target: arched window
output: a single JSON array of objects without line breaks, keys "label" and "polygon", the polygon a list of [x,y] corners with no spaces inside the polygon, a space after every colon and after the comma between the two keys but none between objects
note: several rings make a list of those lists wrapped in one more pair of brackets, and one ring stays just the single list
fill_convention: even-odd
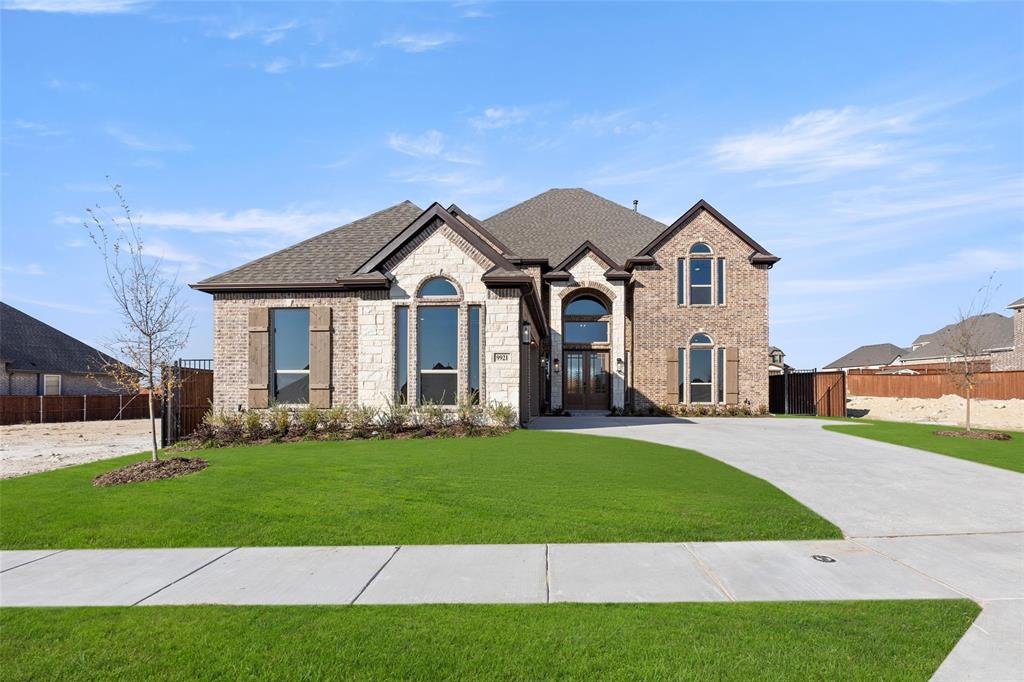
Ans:
[{"label": "arched window", "polygon": [[581,294],[567,302],[564,309],[563,336],[565,343],[578,344],[607,343],[609,339],[609,332],[610,312],[607,304],[593,294]]},{"label": "arched window", "polygon": [[583,295],[574,299],[566,306],[565,313],[568,316],[600,316],[607,315],[609,312],[605,304],[593,296],[587,295]]},{"label": "arched window", "polygon": [[713,261],[711,257],[712,252],[711,247],[704,243],[696,243],[690,248],[689,269],[689,305],[710,305],[712,301],[712,269]]},{"label": "arched window", "polygon": [[690,340],[689,361],[690,403],[711,403],[713,392],[713,355],[712,340],[710,336],[704,333],[697,333],[692,336]]},{"label": "arched window", "polygon": [[713,252],[710,246],[704,243],[695,243],[690,249],[689,253],[692,255],[697,254],[712,254]]},{"label": "arched window", "polygon": [[458,291],[452,282],[445,278],[441,277],[435,277],[427,281],[422,285],[419,295],[425,297],[458,296]]}]

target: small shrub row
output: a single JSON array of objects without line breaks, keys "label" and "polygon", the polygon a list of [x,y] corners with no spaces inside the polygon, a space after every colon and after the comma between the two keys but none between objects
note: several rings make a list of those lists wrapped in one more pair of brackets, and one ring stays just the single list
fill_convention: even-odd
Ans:
[{"label": "small shrub row", "polygon": [[400,400],[388,400],[383,407],[366,405],[340,406],[328,409],[321,409],[310,406],[294,409],[278,406],[265,410],[250,410],[242,412],[209,411],[193,434],[179,445],[180,449],[187,449],[298,440],[336,440],[407,437],[453,437],[479,435],[495,435],[509,431],[517,425],[518,415],[512,406],[496,402],[486,406],[467,402],[454,407],[428,403],[414,408]]},{"label": "small shrub row", "polygon": [[750,404],[734,405],[714,405],[665,404],[660,406],[650,406],[643,410],[636,410],[631,407],[625,409],[613,408],[610,412],[610,416],[664,416],[687,417],[742,417],[765,416],[769,413],[767,405],[762,404],[755,409]]}]

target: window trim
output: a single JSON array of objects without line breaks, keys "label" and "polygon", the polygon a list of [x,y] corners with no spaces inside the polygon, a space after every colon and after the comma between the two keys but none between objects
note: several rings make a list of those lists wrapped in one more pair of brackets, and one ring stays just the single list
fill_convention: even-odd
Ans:
[{"label": "window trim", "polygon": [[[483,370],[485,362],[483,349],[484,333],[484,319],[483,306],[478,304],[471,304],[466,307],[467,335],[466,340],[468,363],[466,371],[466,401],[472,404],[483,404],[484,377]],[[473,352],[473,334],[474,328],[473,315],[476,311],[476,353]],[[471,386],[474,372],[474,363],[475,367],[476,378],[478,385],[476,389]]]},{"label": "window trim", "polygon": [[[277,389],[277,375],[285,374],[305,375],[309,378],[310,372],[308,366],[310,361],[309,356],[310,351],[308,337],[310,308],[303,306],[293,306],[291,307],[274,307],[270,309],[269,322],[269,340],[268,349],[270,354],[268,365],[270,369],[269,396],[271,406],[301,407],[309,405],[309,389],[307,385],[307,397],[305,402],[289,403],[276,401]],[[289,370],[277,370],[275,349],[276,341],[276,324],[274,318],[279,310],[305,310],[307,314],[307,369]]]},{"label": "window trim", "polygon": [[[396,400],[401,399],[406,404],[410,404],[409,399],[409,317],[410,307],[406,305],[395,306],[394,323],[395,351],[394,394]],[[403,350],[405,356],[404,361],[406,394],[402,397],[402,387],[399,369],[402,365],[401,361]],[[402,313],[404,313],[404,328],[405,333],[403,338],[400,321]]]},{"label": "window trim", "polygon": [[[612,309],[614,304],[606,300],[592,289],[575,292],[562,302],[562,318],[560,332],[562,336],[563,348],[572,349],[602,349],[611,347],[614,330]],[[566,326],[572,323],[604,323],[606,333],[604,341],[578,342],[568,341],[566,335]],[[569,306],[577,300],[585,297],[597,300],[605,309],[607,313],[600,315],[570,315],[565,313]]]},{"label": "window trim", "polygon": [[714,283],[716,288],[715,296],[714,300],[718,306],[725,306],[727,302],[727,277],[726,260],[723,256],[716,257],[716,270],[714,279]]},{"label": "window trim", "polygon": [[[457,406],[460,398],[459,390],[460,354],[460,339],[458,331],[461,325],[463,307],[454,301],[436,302],[436,298],[452,298],[450,297],[427,297],[430,303],[416,305],[416,336],[415,340],[417,381],[416,392],[416,404],[421,405],[425,404],[423,396],[423,383],[420,379],[423,374],[447,374],[454,375],[457,380],[452,402],[435,403],[440,406],[448,407]],[[420,368],[421,360],[421,349],[420,336],[422,332],[422,327],[419,316],[428,309],[447,309],[454,310],[456,314],[456,330],[455,341],[456,345],[455,362],[455,367],[451,369],[424,369]]]},{"label": "window trim", "polygon": [[[461,297],[461,291],[457,284],[449,278],[443,275],[435,275],[428,278],[421,282],[417,290],[417,298],[433,301],[438,300],[455,300]],[[450,285],[455,293],[435,294],[425,294],[424,289],[432,283],[439,280]]]},{"label": "window trim", "polygon": [[[715,363],[716,357],[714,341],[712,336],[705,332],[699,331],[691,335],[687,348],[687,357],[691,371],[686,380],[689,404],[705,405],[716,404],[715,377]],[[698,382],[698,386],[710,386],[710,400],[695,402],[692,398],[692,388],[693,384],[692,369],[694,365],[692,353],[696,351],[709,351],[711,363],[711,382]],[[708,341],[694,341],[698,336],[702,336]]]},{"label": "window trim", "polygon": [[[56,374],[48,373],[43,375],[42,388],[42,395],[47,396],[62,396],[62,374]],[[50,377],[57,377],[57,393],[46,393],[46,380]]]},{"label": "window trim", "polygon": [[[704,241],[697,241],[690,245],[685,255],[677,257],[676,274],[676,306],[708,307],[724,306],[726,290],[725,281],[725,257],[719,255],[711,245]],[[696,260],[707,260],[711,270],[710,284],[693,284],[690,271],[691,265]],[[693,303],[692,288],[708,289],[710,295],[708,303]],[[694,252],[694,248],[705,247],[707,251]],[[722,274],[721,283],[718,274]]]}]

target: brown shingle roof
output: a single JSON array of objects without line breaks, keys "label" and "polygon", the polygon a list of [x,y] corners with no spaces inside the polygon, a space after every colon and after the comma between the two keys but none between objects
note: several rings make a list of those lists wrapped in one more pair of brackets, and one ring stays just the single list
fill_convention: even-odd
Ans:
[{"label": "brown shingle roof", "polygon": [[854,367],[864,367],[889,364],[898,356],[904,354],[904,349],[890,343],[881,343],[861,346],[825,366],[824,369],[838,369]]},{"label": "brown shingle roof", "polygon": [[1015,309],[1024,307],[1024,297],[1021,297],[1006,307],[1010,309]]},{"label": "brown shingle roof", "polygon": [[552,189],[503,211],[482,222],[486,228],[515,251],[520,258],[533,259],[545,259],[552,265],[560,263],[584,242],[590,240],[621,266],[628,259],[668,227],[660,222],[580,188]]},{"label": "brown shingle roof", "polygon": [[[987,313],[967,318],[964,322],[969,325],[976,337],[979,350],[1012,347],[1014,343],[1012,319],[997,313]],[[903,355],[903,360],[919,360],[949,357],[957,354],[947,346],[949,336],[959,323],[952,323],[935,332],[919,336],[914,342],[925,344]]]},{"label": "brown shingle roof", "polygon": [[204,280],[192,286],[200,290],[235,285],[253,285],[271,283],[277,286],[291,284],[333,284],[338,277],[350,274],[422,213],[422,209],[407,200],[398,204],[348,224],[320,234],[299,243]]},{"label": "brown shingle roof", "polygon": [[5,303],[0,303],[0,359],[7,363],[10,370],[22,370],[32,372],[73,373],[100,373],[111,364],[120,364],[112,357]]}]

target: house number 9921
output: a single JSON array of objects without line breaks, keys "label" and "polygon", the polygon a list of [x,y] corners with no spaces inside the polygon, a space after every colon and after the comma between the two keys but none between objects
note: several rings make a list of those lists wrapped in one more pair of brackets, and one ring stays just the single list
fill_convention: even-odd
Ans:
[{"label": "house number 9921", "polygon": [[507,362],[511,360],[511,354],[506,352],[495,352],[493,355],[493,362]]}]

